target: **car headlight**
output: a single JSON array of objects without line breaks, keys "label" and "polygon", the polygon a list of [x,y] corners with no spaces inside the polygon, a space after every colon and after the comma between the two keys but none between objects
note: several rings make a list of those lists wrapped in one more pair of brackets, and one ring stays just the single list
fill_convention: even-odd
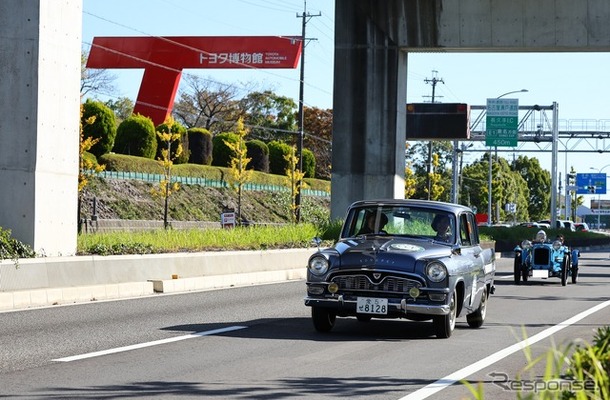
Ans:
[{"label": "car headlight", "polygon": [[559,240],[555,240],[552,245],[553,249],[555,250],[559,250],[562,245],[562,244]]},{"label": "car headlight", "polygon": [[425,271],[428,278],[433,282],[439,282],[445,279],[447,275],[447,270],[444,264],[437,262],[430,262],[426,267]]},{"label": "car headlight", "polygon": [[329,261],[323,256],[319,255],[313,257],[309,260],[308,267],[309,271],[315,275],[321,275],[325,274],[328,270],[329,266]]},{"label": "car headlight", "polygon": [[521,246],[523,249],[527,249],[531,247],[532,245],[532,243],[528,240],[523,240],[521,244]]}]

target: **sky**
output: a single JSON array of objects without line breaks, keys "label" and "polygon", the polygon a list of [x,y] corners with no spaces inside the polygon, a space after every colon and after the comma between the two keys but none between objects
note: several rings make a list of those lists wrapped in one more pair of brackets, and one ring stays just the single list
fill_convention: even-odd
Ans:
[{"label": "sky", "polygon": [[[303,8],[311,15],[307,20],[305,56],[304,102],[306,106],[331,110],[334,67],[334,0],[189,0],[83,0],[83,49],[88,51],[94,36],[301,36]],[[494,98],[508,92],[526,89],[527,92],[510,95],[505,98],[518,98],[520,106],[558,104],[560,126],[598,125],[606,132],[610,132],[610,80],[607,75],[610,68],[610,53],[409,53],[408,58],[407,87],[407,103],[430,102],[432,93],[432,85],[424,80],[443,79],[435,85],[435,101],[485,106],[487,98]],[[298,101],[300,66],[295,69],[281,70],[251,70],[191,69],[183,71],[183,77],[188,74],[245,88],[254,83],[258,90],[270,90]],[[569,152],[559,154],[557,168],[564,178],[566,171],[574,167],[578,173],[606,172],[610,177],[610,155],[606,154]],[[143,70],[110,70],[116,79],[117,96],[136,100]],[[485,148],[483,143],[477,143],[465,154],[464,163],[480,159]],[[539,157],[543,169],[551,170],[551,152],[528,153],[522,155]],[[99,93],[97,97],[104,101],[112,97]],[[602,199],[610,199],[608,192]]]}]

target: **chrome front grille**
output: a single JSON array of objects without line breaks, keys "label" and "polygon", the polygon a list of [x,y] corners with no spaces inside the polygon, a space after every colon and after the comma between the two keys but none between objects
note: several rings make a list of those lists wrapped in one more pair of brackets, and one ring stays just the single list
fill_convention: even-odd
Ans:
[{"label": "chrome front grille", "polygon": [[334,277],[330,280],[338,285],[340,291],[355,291],[380,292],[398,294],[407,294],[411,288],[419,288],[422,286],[420,282],[410,279],[392,276],[385,276],[381,277],[377,280],[366,275],[343,275]]}]

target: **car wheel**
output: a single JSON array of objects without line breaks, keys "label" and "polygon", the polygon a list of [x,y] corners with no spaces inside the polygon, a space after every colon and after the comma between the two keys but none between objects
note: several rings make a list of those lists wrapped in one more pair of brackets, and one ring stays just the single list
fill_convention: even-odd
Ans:
[{"label": "car wheel", "polygon": [[318,332],[327,332],[331,331],[334,326],[337,314],[328,309],[319,307],[312,307],[312,319],[314,327]]},{"label": "car wheel", "polygon": [[369,322],[372,318],[372,316],[371,315],[363,314],[357,314],[357,316],[356,317],[359,322]]},{"label": "car wheel", "polygon": [[449,313],[446,315],[434,316],[433,321],[434,326],[436,335],[439,338],[449,338],[451,335],[455,327],[457,313],[456,294],[455,289],[451,296],[449,305],[450,309]]},{"label": "car wheel", "polygon": [[562,286],[566,286],[568,281],[567,278],[568,273],[568,269],[570,261],[568,256],[566,256],[563,261],[562,265],[561,276],[561,284]]},{"label": "car wheel", "polygon": [[573,284],[575,284],[577,283],[578,271],[578,267],[572,267],[571,272],[571,279]]},{"label": "car wheel", "polygon": [[482,326],[485,319],[488,299],[487,290],[488,289],[484,288],[479,306],[477,310],[473,313],[466,316],[468,325],[472,328],[478,328]]},{"label": "car wheel", "polygon": [[516,255],[514,262],[514,284],[516,285],[520,285],[521,273],[521,264],[520,257]]}]

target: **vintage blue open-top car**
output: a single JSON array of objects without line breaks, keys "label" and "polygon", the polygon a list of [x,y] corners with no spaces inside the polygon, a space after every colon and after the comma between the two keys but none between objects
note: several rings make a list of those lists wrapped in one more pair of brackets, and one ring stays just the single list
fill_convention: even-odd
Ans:
[{"label": "vintage blue open-top car", "polygon": [[338,241],[332,248],[320,249],[310,257],[308,264],[306,305],[311,307],[313,324],[316,330],[326,333],[333,328],[337,317],[355,317],[360,321],[367,321],[373,318],[404,318],[417,321],[432,320],[437,338],[446,338],[452,335],[457,317],[465,315],[469,326],[476,328],[482,325],[486,315],[488,297],[494,291],[495,255],[493,248],[482,249],[475,217],[471,209],[460,205],[432,201],[388,199],[355,202],[350,206]]},{"label": "vintage blue open-top car", "polygon": [[514,266],[514,284],[519,285],[523,280],[524,284],[530,278],[541,278],[545,279],[555,277],[560,278],[563,287],[568,283],[568,277],[571,277],[572,283],[577,283],[579,258],[580,254],[579,250],[572,250],[560,239],[556,239],[552,242],[547,239],[545,231],[541,230],[537,234],[534,241],[525,240],[514,249],[515,253]]}]

